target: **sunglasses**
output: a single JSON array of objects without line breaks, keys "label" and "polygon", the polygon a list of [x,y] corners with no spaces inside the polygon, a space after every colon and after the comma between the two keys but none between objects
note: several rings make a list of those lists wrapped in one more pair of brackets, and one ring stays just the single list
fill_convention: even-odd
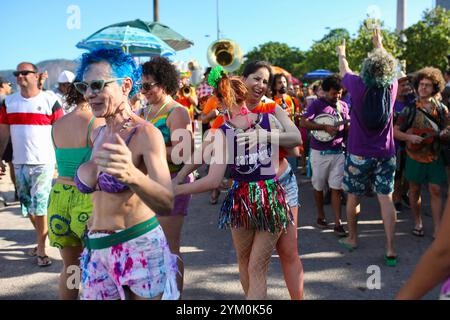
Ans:
[{"label": "sunglasses", "polygon": [[105,80],[94,80],[89,83],[83,82],[75,82],[74,85],[75,89],[81,94],[85,95],[89,87],[93,93],[97,94],[101,92],[107,84],[112,83],[116,81],[125,79],[127,78],[115,78],[107,81]]},{"label": "sunglasses", "polygon": [[139,84],[140,90],[147,91],[151,90],[153,87],[159,84],[158,82],[148,83],[149,82],[146,82]]},{"label": "sunglasses", "polygon": [[35,74],[37,72],[29,70],[25,70],[23,71],[14,71],[13,74],[15,77],[18,77],[19,75],[26,76],[31,73]]}]

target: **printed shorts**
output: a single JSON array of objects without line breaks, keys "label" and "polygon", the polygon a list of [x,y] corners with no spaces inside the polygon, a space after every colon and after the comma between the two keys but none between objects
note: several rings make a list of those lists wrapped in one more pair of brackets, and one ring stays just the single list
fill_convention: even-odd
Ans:
[{"label": "printed shorts", "polygon": [[298,193],[299,191],[297,182],[296,177],[290,165],[288,165],[287,169],[284,171],[278,179],[279,182],[282,186],[285,192],[285,196],[287,203],[291,208],[300,206],[299,205]]},{"label": "printed shorts", "polygon": [[47,215],[47,210],[50,192],[52,185],[52,181],[54,173],[54,165],[16,165],[15,163],[14,167],[16,179],[16,187],[21,206],[23,216],[26,217],[30,214],[37,216],[43,216]]},{"label": "printed shorts", "polygon": [[396,158],[395,156],[387,158],[374,158],[357,156],[352,154],[348,154],[345,163],[344,179],[343,188],[346,192],[360,196],[364,195],[369,187],[374,186],[374,189],[377,194],[388,195],[392,193],[394,189],[394,180],[396,165]]},{"label": "printed shorts", "polygon": [[[171,253],[161,226],[159,226],[139,237],[105,249],[93,250],[84,249],[80,260],[81,272],[81,300],[112,300],[125,299],[125,292],[123,287],[127,286],[137,296],[145,298],[153,298],[162,294],[162,300],[174,300],[179,298],[179,293],[176,282],[177,268],[177,256]],[[98,238],[108,236],[108,233],[88,233],[88,238]]]},{"label": "printed shorts", "polygon": [[328,154],[322,155],[320,150],[311,149],[310,155],[312,172],[312,176],[311,180],[313,187],[316,191],[323,191],[326,187],[327,184],[331,189],[340,190],[342,189],[342,184],[344,172],[345,157],[343,153],[335,154]]},{"label": "printed shorts", "polygon": [[92,212],[92,194],[81,194],[75,186],[57,183],[52,188],[49,201],[48,214],[48,225],[50,245],[61,249],[65,247],[81,246],[83,236],[88,220],[91,216]]}]

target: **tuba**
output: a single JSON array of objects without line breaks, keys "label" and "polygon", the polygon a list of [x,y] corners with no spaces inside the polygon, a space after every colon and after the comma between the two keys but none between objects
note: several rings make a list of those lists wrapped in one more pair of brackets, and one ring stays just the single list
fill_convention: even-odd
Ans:
[{"label": "tuba", "polygon": [[207,54],[207,59],[209,64],[213,67],[220,65],[226,70],[230,72],[237,70],[243,62],[243,55],[240,47],[234,41],[225,39],[219,39],[211,44],[208,49]]}]

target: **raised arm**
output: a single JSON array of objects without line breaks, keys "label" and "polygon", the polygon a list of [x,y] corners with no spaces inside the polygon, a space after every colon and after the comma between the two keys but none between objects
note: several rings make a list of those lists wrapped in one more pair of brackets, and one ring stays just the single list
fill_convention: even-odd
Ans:
[{"label": "raised arm", "polygon": [[346,58],[346,42],[344,38],[343,41],[341,45],[340,45],[336,48],[338,56],[339,62],[339,68],[341,77],[344,77],[346,73],[351,73],[352,71],[349,66],[348,62]]}]

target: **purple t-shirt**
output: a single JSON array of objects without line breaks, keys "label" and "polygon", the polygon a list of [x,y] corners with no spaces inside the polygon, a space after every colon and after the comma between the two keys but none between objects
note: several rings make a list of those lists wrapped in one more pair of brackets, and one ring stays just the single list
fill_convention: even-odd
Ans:
[{"label": "purple t-shirt", "polygon": [[343,85],[351,95],[352,99],[351,124],[349,130],[349,135],[347,145],[347,149],[350,154],[367,157],[382,158],[391,157],[395,155],[395,151],[393,131],[393,109],[398,87],[398,82],[396,78],[391,87],[391,115],[386,127],[380,130],[372,130],[365,127],[364,123],[360,120],[362,117],[361,112],[364,102],[364,96],[366,87],[360,77],[352,73],[346,73],[343,79]]},{"label": "purple t-shirt", "polygon": [[[338,114],[337,109],[332,106],[325,99],[321,98],[321,99],[314,100],[305,113],[304,117],[309,120],[314,120],[318,115],[323,114],[329,114],[335,116],[338,120],[338,121],[350,119],[349,114],[349,109],[348,105],[344,101],[340,101],[339,104],[340,105],[339,109],[340,117]],[[343,147],[344,137],[344,125],[341,125],[337,134],[335,138],[328,142],[321,142],[312,137],[311,136],[311,140],[310,145],[312,149],[321,151],[328,150],[338,150]]]}]

